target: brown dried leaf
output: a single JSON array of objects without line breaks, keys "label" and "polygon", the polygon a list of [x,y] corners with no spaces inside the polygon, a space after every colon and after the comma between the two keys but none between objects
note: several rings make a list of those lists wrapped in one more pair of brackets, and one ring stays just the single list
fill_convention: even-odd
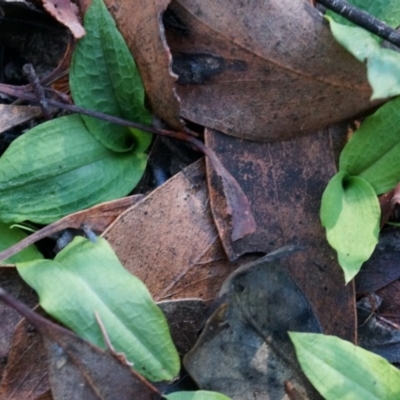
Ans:
[{"label": "brown dried leaf", "polygon": [[161,309],[167,319],[173,341],[180,355],[182,356],[188,353],[191,348],[195,345],[196,340],[205,320],[208,307],[205,302],[199,299],[186,299],[184,300],[175,300],[159,302],[157,304]]},{"label": "brown dried leaf", "polygon": [[399,262],[400,254],[398,245],[400,238],[400,233],[398,229],[394,228],[389,228],[381,231],[379,240],[379,244],[369,260],[365,262],[355,279],[356,291],[358,295],[364,295],[373,293],[396,281],[400,278],[400,266]]},{"label": "brown dried leaf", "polygon": [[33,325],[41,335],[49,358],[49,376],[54,399],[114,400],[117,392],[120,400],[129,400],[133,398],[139,400],[152,400],[163,399],[160,393],[142,377],[136,373],[126,365],[121,363],[118,359],[85,341],[73,333],[53,323],[34,312],[0,288],[0,299],[15,309]]},{"label": "brown dried leaf", "polygon": [[8,362],[0,388],[0,398],[3,400],[35,400],[46,395],[51,399],[50,384],[47,372],[47,356],[41,337],[35,329],[23,318],[17,326],[14,335],[10,352],[8,358]]},{"label": "brown dried leaf", "polygon": [[68,0],[42,0],[43,6],[46,11],[59,22],[70,30],[72,34],[76,39],[80,39],[85,35],[85,31],[79,20],[77,16],[78,11],[75,4]]},{"label": "brown dried leaf", "polygon": [[237,265],[228,261],[222,248],[211,215],[204,173],[204,161],[200,160],[169,180],[123,214],[104,232],[104,236],[109,242],[125,267],[144,282],[156,300],[176,299],[197,297],[207,301],[213,300],[219,290],[221,283]]},{"label": "brown dried leaf", "polygon": [[20,124],[30,120],[41,115],[42,113],[40,107],[28,106],[12,105],[8,105],[0,104],[0,133],[5,131]]},{"label": "brown dried leaf", "polygon": [[335,41],[321,14],[306,0],[276,0],[265,2],[233,0],[173,0],[165,21],[167,40],[173,55],[173,70],[179,77],[176,87],[181,101],[181,116],[196,123],[237,137],[255,140],[282,140],[326,126],[353,116],[372,106],[370,100],[371,90],[367,81],[365,67]]},{"label": "brown dried leaf", "polygon": [[326,241],[324,231],[320,224],[319,211],[322,194],[329,180],[336,173],[335,158],[332,148],[332,139],[326,131],[282,142],[262,143],[241,140],[207,129],[205,136],[207,145],[213,149],[226,168],[238,182],[249,199],[257,225],[255,233],[235,242],[230,241],[230,223],[219,185],[211,168],[207,168],[209,179],[209,189],[212,212],[225,250],[231,260],[243,254],[251,252],[262,252],[267,253],[286,244],[297,244],[304,247],[304,251],[296,254],[286,263],[293,278],[310,301],[326,333],[340,336],[349,340],[355,340],[355,318],[354,291],[351,285],[345,286],[342,272],[336,261],[336,256]]},{"label": "brown dried leaf", "polygon": [[84,225],[94,231],[98,232],[102,232],[122,213],[127,209],[139,201],[144,196],[140,195],[135,195],[99,204],[88,209],[71,214],[37,231],[18,243],[0,253],[0,259],[6,259],[17,253],[27,247],[46,237],[65,229],[70,228],[80,229]]},{"label": "brown dried leaf", "polygon": [[120,31],[133,55],[139,69],[149,101],[150,106],[154,113],[174,128],[180,130],[183,126],[182,122],[179,117],[180,102],[174,86],[177,76],[171,71],[172,59],[169,48],[165,40],[164,29],[161,21],[162,15],[171,0],[140,0],[136,1],[124,0],[105,0],[106,5],[113,16]]},{"label": "brown dried leaf", "polygon": [[[0,379],[6,366],[8,354],[10,350],[12,340],[17,324],[21,320],[21,316],[14,310],[0,302]],[[0,285],[12,295],[32,307],[34,307],[38,302],[38,298],[34,291],[21,279],[15,267],[0,266]]]},{"label": "brown dried leaf", "polygon": [[289,380],[296,390],[308,399],[321,399],[311,386],[297,362],[293,346],[287,334],[288,331],[312,332],[321,332],[321,328],[307,300],[291,278],[284,266],[288,259],[279,259],[292,250],[284,248],[257,261],[244,265],[237,270],[224,282],[217,301],[221,304],[210,318],[195,347],[184,357],[184,366],[200,387],[222,392],[234,400],[275,399],[285,398],[285,383]]}]

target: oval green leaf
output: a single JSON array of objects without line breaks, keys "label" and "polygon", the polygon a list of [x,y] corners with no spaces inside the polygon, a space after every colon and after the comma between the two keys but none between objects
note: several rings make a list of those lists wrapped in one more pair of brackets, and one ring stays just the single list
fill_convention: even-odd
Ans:
[{"label": "oval green leaf", "polygon": [[[8,225],[0,221],[0,252],[8,248],[22,240],[27,236],[24,231],[16,227],[12,228]],[[29,261],[37,259],[42,259],[43,255],[39,251],[33,244],[18,253],[12,256],[5,260],[0,260],[3,263],[8,263],[13,264],[13,263]]]},{"label": "oval green leaf", "polygon": [[336,251],[338,255],[338,260],[344,272],[346,284],[358,273],[362,265],[371,255],[378,241],[380,214],[380,206],[373,188],[362,178],[350,176],[345,172],[340,172],[332,178],[323,194],[321,208],[321,221],[326,230],[328,242]]},{"label": "oval green leaf", "polygon": [[351,175],[357,175],[369,182],[377,194],[385,193],[395,187],[400,180],[400,115],[398,111],[400,106],[400,96],[382,106],[372,115],[367,118],[351,138],[343,150],[340,157],[339,170],[346,171]]},{"label": "oval green leaf", "polygon": [[127,153],[116,153],[107,149],[96,140],[88,131],[79,115],[71,115],[41,124],[15,140],[0,159],[0,219],[8,223],[28,220],[39,223],[48,224],[66,215],[92,206],[99,203],[123,197],[135,187],[142,175],[146,164],[145,154]]},{"label": "oval green leaf", "polygon": [[209,391],[205,391],[199,390],[199,391],[192,392],[194,391],[189,391],[177,392],[167,395],[165,395],[166,399],[171,400],[230,400],[230,398],[222,394],[214,392]]},{"label": "oval green leaf", "polygon": [[106,346],[93,312],[98,313],[112,344],[118,352],[123,352],[129,360],[134,363],[134,369],[151,381],[171,380],[178,374],[180,366],[179,357],[171,338],[166,320],[162,312],[152,299],[145,285],[122,266],[107,241],[98,237],[95,243],[77,236],[71,243],[56,256],[55,260],[42,260],[17,264],[18,271],[23,279],[38,293],[41,306],[52,316],[70,328],[83,338],[102,348]]},{"label": "oval green leaf", "polygon": [[297,358],[306,376],[325,399],[330,400],[398,400],[400,396],[400,371],[391,365],[388,361],[381,357],[336,337],[317,334],[291,332],[289,335],[295,347]]},{"label": "oval green leaf", "polygon": [[[93,0],[85,16],[84,23],[86,35],[77,45],[73,55],[70,74],[70,88],[75,103],[81,106],[115,116],[150,125],[152,115],[144,108],[144,88],[138,70],[123,38],[117,29],[114,21],[101,0]],[[151,140],[151,135],[135,129],[131,129],[87,116],[82,116],[91,134],[105,146],[112,150],[121,152],[135,148],[136,152],[144,152]]]}]

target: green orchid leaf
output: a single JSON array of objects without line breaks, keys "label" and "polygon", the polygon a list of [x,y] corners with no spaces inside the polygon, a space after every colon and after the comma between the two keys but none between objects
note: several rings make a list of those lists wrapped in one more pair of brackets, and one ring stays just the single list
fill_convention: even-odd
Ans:
[{"label": "green orchid leaf", "polygon": [[[339,16],[334,13],[329,11],[326,16],[330,23],[332,33],[337,41],[360,61],[367,63],[367,70],[368,80],[373,90],[372,99],[382,99],[400,94],[400,54],[390,49],[382,48],[380,44],[382,40],[371,33],[353,24],[344,18]],[[353,0],[348,2],[366,11],[387,23],[394,28],[400,25],[400,9],[396,0],[386,1],[382,0],[367,2],[360,0]]]},{"label": "green orchid leaf", "polygon": [[361,126],[354,134],[346,145],[342,152],[340,157],[339,170],[346,171],[351,175],[357,175],[368,181],[378,195],[386,192],[395,187],[400,180],[400,115],[399,111],[400,103],[400,96],[382,106],[372,115],[365,119]]},{"label": "green orchid leaf", "polygon": [[166,399],[171,400],[229,400],[230,398],[222,394],[214,392],[208,391],[204,391],[198,390],[200,391],[189,391],[177,392],[167,395],[165,395]]},{"label": "green orchid leaf", "polygon": [[[70,86],[73,99],[77,105],[126,119],[145,124],[151,124],[151,114],[144,108],[144,88],[138,70],[123,38],[117,29],[114,21],[101,0],[93,0],[85,16],[84,21],[86,36],[79,41],[73,55],[70,76]],[[114,124],[94,118],[82,116],[89,130],[103,145],[112,150],[121,152],[134,148],[137,153],[145,151],[151,140],[151,135],[143,132]]]},{"label": "green orchid leaf", "polygon": [[379,356],[336,337],[318,334],[290,332],[289,335],[295,347],[297,358],[304,372],[313,385],[325,399],[330,400],[398,400],[400,396],[400,371],[383,358]]},{"label": "green orchid leaf", "polygon": [[77,237],[56,256],[55,260],[41,260],[17,264],[18,271],[23,279],[38,293],[41,305],[48,313],[81,336],[101,348],[105,347],[104,340],[94,314],[97,312],[110,340],[116,351],[124,353],[129,361],[133,362],[136,371],[152,381],[171,380],[178,374],[180,366],[179,356],[173,344],[165,317],[160,309],[153,301],[145,285],[137,278],[129,273],[121,264],[107,241],[99,236],[95,243],[81,237]]},{"label": "green orchid leaf", "polygon": [[380,214],[380,206],[373,188],[362,178],[350,176],[345,172],[340,172],[332,178],[323,194],[321,208],[321,222],[326,229],[327,239],[329,243],[336,251],[338,255],[338,260],[344,272],[346,283],[350,281],[358,272],[362,265],[371,255],[378,241]]},{"label": "green orchid leaf", "polygon": [[15,140],[0,159],[0,219],[5,223],[20,222],[26,220],[44,224],[50,223],[73,212],[87,208],[96,204],[125,196],[134,188],[141,177],[147,160],[144,154],[137,154],[132,151],[128,153],[116,153],[105,148],[89,132],[79,115],[71,115],[47,122],[36,127]]},{"label": "green orchid leaf", "polygon": [[[16,227],[12,228],[8,225],[0,221],[0,252],[12,246],[22,240],[27,236],[24,231]],[[2,264],[3,263],[7,263],[12,264],[20,262],[30,261],[43,258],[43,256],[35,246],[31,245],[20,252],[16,254],[5,260],[0,260]]]}]

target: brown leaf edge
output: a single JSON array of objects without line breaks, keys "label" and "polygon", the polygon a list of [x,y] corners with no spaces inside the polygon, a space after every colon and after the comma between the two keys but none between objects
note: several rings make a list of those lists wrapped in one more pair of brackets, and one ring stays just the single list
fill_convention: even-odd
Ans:
[{"label": "brown leaf edge", "polygon": [[[98,232],[102,232],[124,211],[135,204],[144,197],[141,195],[132,195],[124,198],[103,203],[90,208],[69,215],[45,227],[34,233],[7,249],[0,252],[0,260],[5,260],[29,246],[44,238],[54,234],[62,230],[69,228],[81,229],[84,225],[93,230]],[[96,221],[89,222],[91,219],[102,213],[100,221]]]}]

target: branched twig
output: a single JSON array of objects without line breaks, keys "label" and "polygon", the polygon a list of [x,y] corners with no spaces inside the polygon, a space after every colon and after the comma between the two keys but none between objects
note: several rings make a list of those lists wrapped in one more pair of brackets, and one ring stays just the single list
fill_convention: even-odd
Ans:
[{"label": "branched twig", "polygon": [[50,120],[51,116],[48,107],[48,103],[45,94],[44,89],[41,84],[39,79],[32,65],[33,64],[25,64],[23,67],[23,71],[30,83],[32,87],[32,89],[39,101],[40,106],[43,114],[46,120]]},{"label": "branched twig", "polygon": [[[256,223],[248,199],[239,185],[232,175],[228,172],[212,149],[208,147],[197,138],[185,132],[173,131],[158,129],[154,127],[130,121],[103,113],[50,99],[46,99],[49,105],[55,107],[68,111],[93,117],[124,126],[138,129],[143,131],[184,141],[190,143],[202,153],[207,156],[215,171],[221,180],[228,208],[228,212],[231,216],[232,220],[232,225],[231,236],[232,242],[238,240],[254,232],[256,228]],[[0,92],[29,101],[38,102],[37,96],[25,88],[2,84],[0,84]]]},{"label": "branched twig", "polygon": [[382,38],[399,47],[400,47],[400,33],[372,15],[367,12],[349,4],[343,0],[318,0],[319,3],[328,9],[333,11],[357,25]]}]

